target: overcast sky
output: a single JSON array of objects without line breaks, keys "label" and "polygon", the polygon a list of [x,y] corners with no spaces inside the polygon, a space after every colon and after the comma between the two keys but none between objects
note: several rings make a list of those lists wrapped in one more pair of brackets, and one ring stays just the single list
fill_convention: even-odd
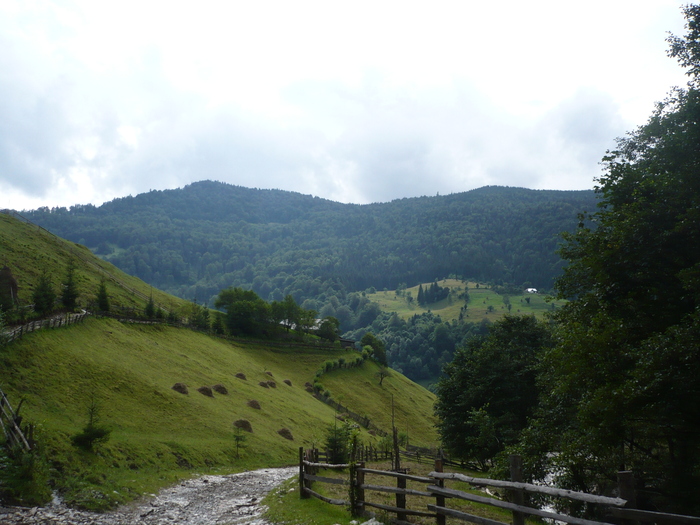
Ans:
[{"label": "overcast sky", "polygon": [[101,202],[154,189],[176,188],[205,178],[250,187],[290,190],[343,202],[368,203],[407,197],[461,192],[491,184],[544,189],[591,189],[600,171],[600,159],[616,138],[644,123],[672,86],[686,84],[682,69],[666,55],[666,33],[685,34],[680,2],[666,0],[512,1],[303,1],[84,1],[0,0],[0,207],[16,210]]}]

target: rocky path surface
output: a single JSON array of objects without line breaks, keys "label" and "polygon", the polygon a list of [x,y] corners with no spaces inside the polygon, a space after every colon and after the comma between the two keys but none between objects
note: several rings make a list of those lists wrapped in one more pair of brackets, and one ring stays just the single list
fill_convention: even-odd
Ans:
[{"label": "rocky path surface", "polygon": [[298,467],[276,469],[265,469],[224,476],[205,476],[187,481],[163,490],[155,497],[102,514],[73,510],[62,504],[56,504],[31,509],[15,507],[6,508],[0,507],[0,525],[139,525],[269,525],[261,516],[266,509],[260,503],[264,496],[282,482],[298,472]]}]

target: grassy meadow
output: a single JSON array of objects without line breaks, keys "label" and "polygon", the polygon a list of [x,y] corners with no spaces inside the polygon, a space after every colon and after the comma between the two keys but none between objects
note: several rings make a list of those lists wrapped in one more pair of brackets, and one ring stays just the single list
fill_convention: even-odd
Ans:
[{"label": "grassy meadow", "polygon": [[[203,473],[238,471],[251,468],[295,464],[299,447],[323,444],[326,429],[335,422],[335,411],[308,393],[305,387],[326,360],[355,356],[353,350],[305,348],[275,348],[230,341],[187,330],[159,325],[129,324],[110,319],[89,318],[81,324],[30,333],[0,350],[0,385],[15,406],[24,398],[21,412],[25,422],[36,424],[36,437],[48,461],[50,481],[69,503],[88,508],[106,508],[156,490],[181,478]],[[360,367],[324,374],[320,379],[337,400],[354,412],[365,414],[381,428],[390,429],[390,405],[386,403],[388,392],[393,393],[397,413],[411,424],[413,443],[432,446],[437,442],[432,416],[432,395],[394,371],[379,388],[375,364],[369,360]],[[98,406],[99,423],[111,431],[109,440],[90,453],[72,446],[70,439],[87,425],[89,406]],[[246,419],[253,428],[237,451],[233,422]],[[202,395],[197,388],[223,384],[228,394]],[[171,389],[175,383],[186,383],[189,393],[185,395]],[[288,428],[294,440],[287,439],[277,432]],[[374,442],[376,438],[363,432],[363,441]],[[259,409],[248,406],[251,401],[259,403]],[[274,381],[274,388],[259,385]]]},{"label": "grassy meadow", "polygon": [[[378,303],[383,311],[395,312],[403,319],[429,311],[441,317],[445,321],[459,319],[460,312],[465,303],[459,296],[468,290],[470,300],[467,304],[467,309],[464,315],[464,320],[468,322],[478,322],[484,319],[495,321],[509,313],[516,315],[534,315],[540,319],[548,312],[564,304],[564,301],[552,300],[544,295],[527,293],[507,296],[511,306],[510,313],[503,297],[486,285],[474,282],[466,282],[455,279],[445,279],[437,282],[440,287],[449,287],[451,291],[449,297],[426,307],[418,305],[417,300],[419,286],[408,288],[401,295],[397,295],[396,290],[387,290],[366,294],[370,300]],[[424,289],[432,283],[423,283]],[[413,300],[408,301],[409,293]]]}]

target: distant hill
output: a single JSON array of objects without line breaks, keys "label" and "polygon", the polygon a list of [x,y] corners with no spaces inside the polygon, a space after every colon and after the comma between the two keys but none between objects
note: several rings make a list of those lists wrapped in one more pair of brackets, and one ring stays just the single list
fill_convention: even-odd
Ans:
[{"label": "distant hill", "polygon": [[263,299],[279,299],[291,293],[299,303],[320,310],[335,297],[344,303],[345,293],[369,289],[394,289],[405,283],[408,287],[453,275],[493,283],[511,283],[549,289],[563,264],[555,253],[560,232],[574,230],[579,212],[594,210],[597,201],[593,191],[548,191],[501,187],[487,187],[459,194],[405,199],[366,205],[343,204],[288,191],[251,189],[205,180],[177,190],[156,191],[114,200],[101,206],[77,205],[70,208],[43,208],[25,213],[30,219],[60,236],[90,247],[92,251],[128,273],[180,297],[207,303],[223,289],[232,285],[254,289]]}]

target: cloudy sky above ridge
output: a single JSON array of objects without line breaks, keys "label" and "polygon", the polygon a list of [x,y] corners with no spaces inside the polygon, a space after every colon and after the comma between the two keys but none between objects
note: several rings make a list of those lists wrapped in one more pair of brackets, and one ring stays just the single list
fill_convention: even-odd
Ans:
[{"label": "cloudy sky above ridge", "polygon": [[176,188],[206,178],[249,187],[285,189],[345,202],[363,203],[465,191],[489,184],[545,189],[592,189],[601,158],[617,137],[643,123],[672,86],[686,84],[682,69],[666,55],[666,33],[684,34],[681,3],[667,0],[590,0],[586,4],[551,0],[483,2],[464,1],[200,1],[196,2],[0,0],[0,208],[25,209],[93,203],[156,189]]}]

